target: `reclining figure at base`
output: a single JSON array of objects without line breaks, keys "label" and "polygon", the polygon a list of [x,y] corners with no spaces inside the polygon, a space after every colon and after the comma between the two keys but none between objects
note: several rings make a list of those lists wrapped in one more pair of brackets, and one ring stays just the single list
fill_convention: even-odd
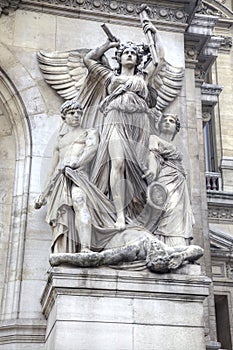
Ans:
[{"label": "reclining figure at base", "polygon": [[141,270],[147,268],[153,272],[162,273],[169,272],[178,268],[188,262],[192,262],[198,259],[203,255],[204,251],[202,248],[196,245],[170,247],[156,238],[156,237],[147,231],[139,228],[131,228],[117,234],[111,239],[106,247],[106,249],[100,252],[78,253],[68,253],[52,254],[50,257],[50,262],[51,266],[57,266],[63,264],[69,264],[81,267],[96,267],[105,265],[109,266],[113,265],[119,268],[127,269],[131,268],[129,263],[137,263],[134,267]]}]

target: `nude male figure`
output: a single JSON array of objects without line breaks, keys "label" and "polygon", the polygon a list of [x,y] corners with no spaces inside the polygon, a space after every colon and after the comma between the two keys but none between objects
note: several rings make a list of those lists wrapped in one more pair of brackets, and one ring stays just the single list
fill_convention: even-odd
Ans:
[{"label": "nude male figure", "polygon": [[50,173],[48,184],[45,190],[38,198],[35,204],[35,208],[38,209],[47,203],[47,215],[46,220],[53,228],[53,240],[51,249],[53,253],[77,252],[77,243],[78,241],[81,252],[90,252],[92,230],[91,218],[87,203],[88,199],[85,190],[85,186],[87,186],[88,172],[89,165],[95,154],[98,146],[99,138],[97,131],[94,129],[83,129],[81,126],[82,108],[76,100],[71,100],[64,103],[61,108],[61,116],[65,124],[61,132],[56,146],[54,152],[52,164],[52,169]]}]

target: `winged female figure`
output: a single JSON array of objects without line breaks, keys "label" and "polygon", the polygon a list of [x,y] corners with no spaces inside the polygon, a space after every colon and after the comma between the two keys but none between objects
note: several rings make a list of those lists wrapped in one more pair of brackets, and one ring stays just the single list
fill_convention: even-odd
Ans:
[{"label": "winged female figure", "polygon": [[[86,128],[98,128],[100,135],[100,142],[90,176],[91,181],[105,194],[113,201],[117,218],[115,226],[117,230],[124,230],[127,220],[133,220],[145,203],[147,184],[143,175],[146,171],[149,148],[150,126],[150,118],[158,118],[166,107],[175,99],[181,87],[183,75],[183,69],[174,67],[165,60],[163,46],[158,32],[147,16],[146,9],[142,8],[140,14],[143,30],[147,39],[147,44],[140,45],[130,42],[123,44],[111,34],[104,44],[92,50],[79,50],[68,52],[48,54],[42,51],[38,55],[41,69],[45,76],[45,80],[65,99],[76,97],[83,108],[84,112],[81,125]],[[112,69],[107,60],[105,54],[111,48],[115,48],[115,56],[118,63],[117,69]]]}]

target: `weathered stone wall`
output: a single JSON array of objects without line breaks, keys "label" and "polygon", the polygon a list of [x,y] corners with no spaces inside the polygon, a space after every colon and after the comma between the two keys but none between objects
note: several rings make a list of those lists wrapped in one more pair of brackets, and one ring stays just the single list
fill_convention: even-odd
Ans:
[{"label": "weathered stone wall", "polygon": [[[106,37],[100,26],[99,22],[92,20],[69,18],[52,14],[47,14],[22,10],[18,10],[8,16],[1,16],[0,21],[1,53],[0,64],[9,81],[9,95],[2,103],[7,108],[13,104],[16,95],[20,110],[16,119],[14,108],[9,108],[12,132],[7,141],[8,155],[3,168],[12,167],[8,174],[8,180],[0,185],[9,188],[9,202],[3,203],[3,220],[6,224],[3,246],[4,252],[1,266],[2,286],[5,277],[2,304],[2,318],[5,323],[16,318],[28,320],[27,327],[34,320],[38,340],[40,333],[38,329],[39,320],[44,318],[41,312],[40,299],[46,280],[51,237],[50,227],[44,222],[46,211],[44,207],[39,211],[34,210],[34,201],[37,195],[42,191],[51,162],[52,152],[60,124],[59,108],[63,101],[45,82],[39,69],[36,55],[38,50],[52,51],[57,50],[69,50],[83,47],[92,48],[105,41]],[[183,42],[183,33],[177,32],[162,31],[162,35],[168,61],[177,66],[184,67]],[[132,40],[138,42],[143,42],[144,38],[140,27],[129,27],[126,21],[125,25],[110,24],[112,32],[123,41]],[[16,190],[13,184],[14,175],[17,182],[22,179],[21,189]],[[15,156],[14,143],[18,145],[23,138],[25,145],[18,148]],[[22,164],[18,168],[14,169],[14,161],[19,159]],[[10,200],[11,195],[17,203],[11,205]],[[11,224],[9,223],[11,210],[13,214]],[[181,115],[179,105],[176,113]],[[185,105],[185,96],[181,97]],[[181,117],[185,121],[185,114]]]},{"label": "weathered stone wall", "polygon": [[[0,35],[1,40],[0,49],[0,66],[4,73],[2,77],[3,84],[6,88],[5,97],[0,99],[7,112],[1,120],[1,124],[6,120],[12,132],[2,138],[1,145],[5,156],[3,170],[7,169],[8,178],[1,183],[1,188],[9,187],[8,200],[2,201],[0,209],[4,224],[2,243],[4,252],[0,264],[1,285],[3,289],[2,316],[4,322],[17,318],[27,320],[26,327],[35,326],[35,339],[40,340],[41,334],[39,329],[43,329],[43,316],[41,310],[40,299],[45,283],[49,266],[48,260],[51,237],[50,229],[45,222],[45,207],[39,211],[34,211],[34,200],[43,188],[51,162],[52,153],[60,123],[59,109],[63,100],[46,84],[38,66],[36,54],[38,50],[52,51],[57,50],[69,50],[83,47],[92,48],[103,42],[106,38],[100,26],[99,18],[71,18],[55,14],[20,9],[8,16],[1,16]],[[195,77],[194,66],[186,69],[184,85],[177,101],[173,106],[174,110],[180,117],[182,127],[177,143],[184,153],[184,160],[188,175],[189,186],[196,222],[194,229],[195,242],[206,248],[203,270],[210,276],[211,272],[206,203],[202,119],[200,86],[195,86]],[[157,23],[165,46],[166,59],[174,65],[184,67],[184,23],[166,21]],[[228,87],[220,99],[221,125],[228,125],[224,130],[223,157],[230,157],[231,142],[230,113],[228,98],[232,98],[232,83],[226,75],[222,83],[224,67],[232,69],[232,56],[221,54],[218,65],[218,84]],[[143,43],[144,39],[140,26],[123,19],[119,23],[113,21],[109,25],[113,33],[123,41],[130,40]],[[230,175],[225,172],[225,189],[229,191],[231,184]],[[214,315],[211,315],[212,336],[214,340]],[[14,187],[13,182],[14,176],[19,184]],[[24,335],[24,339],[32,339],[28,336]],[[230,148],[227,143],[228,136]],[[13,214],[10,221],[11,211]]]},{"label": "weathered stone wall", "polygon": [[[217,62],[217,68],[218,80],[220,84],[224,86],[224,90],[220,96],[219,103],[219,111],[221,130],[222,152],[221,167],[222,171],[223,183],[223,190],[229,192],[233,192],[233,157],[232,153],[233,147],[232,115],[233,97],[233,52],[232,47],[228,52],[224,53],[220,53]],[[233,38],[233,28],[229,33],[231,38]]]},{"label": "weathered stone wall", "polygon": [[[13,131],[12,123],[9,118],[6,111],[2,108],[0,111],[0,156],[1,160],[0,167],[1,167],[0,172],[0,229],[0,271],[4,272],[6,267],[8,246],[10,238],[9,236],[11,219],[11,207],[13,191],[14,184],[15,162],[15,141]],[[4,273],[0,273],[0,300],[2,300],[2,293],[4,281]]]}]

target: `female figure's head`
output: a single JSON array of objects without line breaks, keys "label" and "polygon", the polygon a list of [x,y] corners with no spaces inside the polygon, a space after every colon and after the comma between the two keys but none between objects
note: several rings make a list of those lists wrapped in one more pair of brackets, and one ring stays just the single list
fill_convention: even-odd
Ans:
[{"label": "female figure's head", "polygon": [[160,120],[158,124],[159,133],[161,137],[166,136],[166,139],[168,139],[171,141],[174,139],[175,135],[179,132],[180,128],[180,121],[178,117],[176,115],[172,114],[164,114]]},{"label": "female figure's head", "polygon": [[122,67],[126,67],[130,69],[134,68],[134,73],[137,73],[138,69],[138,67],[141,63],[143,58],[143,51],[141,47],[131,42],[128,42],[125,44],[120,45],[115,54],[116,59],[119,65],[119,66],[116,72],[120,74],[122,70]]}]

